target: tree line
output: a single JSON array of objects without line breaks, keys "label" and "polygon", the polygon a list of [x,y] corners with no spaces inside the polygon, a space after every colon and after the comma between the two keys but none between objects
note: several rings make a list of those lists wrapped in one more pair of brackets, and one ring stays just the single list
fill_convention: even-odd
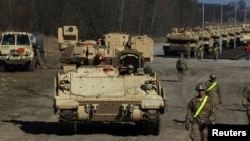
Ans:
[{"label": "tree line", "polygon": [[[78,26],[79,32],[81,39],[96,38],[106,33],[113,32],[120,32],[137,35],[142,35],[146,34],[155,37],[160,37],[165,36],[169,31],[170,33],[172,27],[187,27],[202,26],[202,4],[197,2],[199,0],[45,0],[41,1],[37,0],[0,0],[0,31],[22,31],[33,32],[48,35],[57,36],[57,28],[66,25],[74,25]],[[220,5],[206,4],[205,17],[209,18],[209,21],[219,21],[220,17]],[[232,13],[234,7],[231,5],[225,5],[224,8],[225,13]],[[226,20],[226,15],[224,17]]]}]

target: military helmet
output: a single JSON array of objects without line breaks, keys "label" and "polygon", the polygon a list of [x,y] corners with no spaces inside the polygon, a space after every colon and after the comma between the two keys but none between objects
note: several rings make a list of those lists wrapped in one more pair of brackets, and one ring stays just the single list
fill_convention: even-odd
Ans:
[{"label": "military helmet", "polygon": [[216,75],[212,73],[211,75],[210,73],[210,78],[212,79],[216,79]]},{"label": "military helmet", "polygon": [[127,69],[130,70],[134,70],[134,66],[130,64],[130,65],[127,66]]},{"label": "military helmet", "polygon": [[202,82],[201,82],[197,84],[196,85],[195,90],[198,90],[196,91],[201,90],[205,90],[206,89],[206,85]]}]

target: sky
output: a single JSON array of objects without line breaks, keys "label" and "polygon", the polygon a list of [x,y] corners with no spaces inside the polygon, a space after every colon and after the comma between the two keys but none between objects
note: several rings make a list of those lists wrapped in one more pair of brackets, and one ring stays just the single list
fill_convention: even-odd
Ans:
[{"label": "sky", "polygon": [[[204,2],[205,3],[214,3],[221,4],[222,1],[224,4],[227,4],[231,2],[236,2],[237,1],[238,2],[240,0],[204,0]],[[245,0],[246,3],[249,8],[250,6],[250,0]],[[202,3],[203,1],[203,0],[197,0]]]}]

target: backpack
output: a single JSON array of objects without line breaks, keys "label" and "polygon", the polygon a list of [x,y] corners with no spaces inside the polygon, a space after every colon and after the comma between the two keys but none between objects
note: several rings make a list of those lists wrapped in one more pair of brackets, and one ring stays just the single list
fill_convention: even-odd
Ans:
[{"label": "backpack", "polygon": [[179,59],[177,63],[177,68],[180,69],[184,69],[185,67],[185,60],[183,59]]}]

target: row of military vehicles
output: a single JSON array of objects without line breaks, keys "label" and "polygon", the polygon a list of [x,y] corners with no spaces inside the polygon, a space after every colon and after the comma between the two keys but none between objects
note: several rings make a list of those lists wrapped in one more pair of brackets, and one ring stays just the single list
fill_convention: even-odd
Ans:
[{"label": "row of military vehicles", "polygon": [[237,26],[231,25],[225,26],[221,28],[218,26],[209,25],[204,27],[204,31],[201,27],[187,28],[172,28],[171,32],[167,34],[166,38],[166,42],[163,45],[163,50],[165,55],[169,55],[175,53],[181,53],[179,52],[185,53],[187,50],[187,48],[191,48],[191,54],[195,51],[195,47],[198,45],[199,46],[203,46],[205,55],[208,55],[213,53],[213,48],[217,45],[219,46],[221,43],[222,51],[232,49],[235,47],[243,46],[249,43],[250,43],[250,24],[242,24],[240,25],[235,25]]},{"label": "row of military vehicles", "polygon": [[0,43],[0,71],[3,72],[8,71],[11,69],[23,69],[27,71],[34,71],[37,66],[38,65],[43,62],[41,58],[40,54],[44,54],[43,42],[39,42],[44,40],[38,34],[25,32],[3,32],[2,34],[1,32]]},{"label": "row of military vehicles", "polygon": [[[62,65],[62,70],[56,74],[54,81],[54,110],[56,115],[58,115],[59,129],[60,133],[65,134],[73,134],[77,133],[77,127],[78,123],[99,123],[108,122],[112,123],[116,122],[121,123],[134,123],[136,127],[139,127],[142,134],[149,134],[158,135],[160,131],[160,116],[164,114],[166,98],[164,88],[161,84],[159,74],[153,72],[151,68],[145,65],[146,62],[153,60],[153,51],[154,43],[152,39],[146,35],[140,36],[133,36],[122,33],[109,33],[104,35],[98,42],[95,40],[79,40],[77,26],[64,26],[58,28],[58,42],[61,53],[60,61]],[[44,53],[43,43],[40,37],[32,33],[24,32],[4,32],[1,34],[0,47],[0,69],[2,72],[14,68],[21,68],[27,71],[34,71],[39,61],[38,53]],[[134,65],[134,76],[126,75],[128,65]]]},{"label": "row of military vehicles", "polygon": [[[164,88],[161,84],[158,74],[152,71],[145,63],[153,60],[153,49],[154,43],[152,39],[146,35],[140,36],[133,36],[122,33],[111,33],[105,34],[100,40],[79,40],[77,26],[64,26],[58,28],[58,42],[61,53],[61,58],[60,58],[62,69],[56,76],[54,80],[54,109],[55,115],[58,115],[59,131],[63,134],[73,134],[77,133],[77,127],[83,123],[125,123],[132,123],[137,128],[141,129],[141,134],[149,134],[158,135],[160,131],[160,116],[164,114],[166,98]],[[126,75],[127,65],[134,65],[134,76]]]}]

